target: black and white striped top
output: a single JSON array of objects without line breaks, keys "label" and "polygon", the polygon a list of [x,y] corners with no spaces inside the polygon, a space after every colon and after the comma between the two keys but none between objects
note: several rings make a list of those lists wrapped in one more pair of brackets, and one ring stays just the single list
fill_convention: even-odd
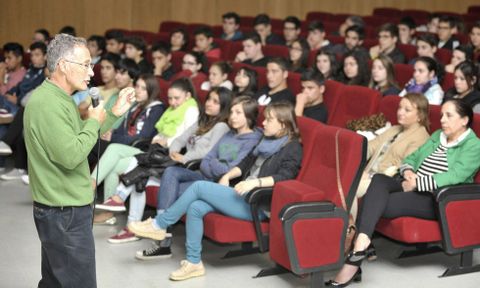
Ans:
[{"label": "black and white striped top", "polygon": [[449,149],[441,144],[435,149],[435,151],[426,158],[424,160],[418,169],[416,174],[418,176],[416,180],[417,188],[418,191],[432,191],[437,188],[437,184],[433,177],[434,174],[444,173],[443,172],[448,172],[447,151]]}]

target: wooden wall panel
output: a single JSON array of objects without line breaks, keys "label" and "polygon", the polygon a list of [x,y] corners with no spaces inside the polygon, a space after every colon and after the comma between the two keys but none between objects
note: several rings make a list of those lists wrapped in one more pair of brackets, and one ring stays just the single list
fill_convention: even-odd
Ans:
[{"label": "wooden wall panel", "polygon": [[480,5],[479,0],[426,0],[422,1],[414,0],[371,0],[367,1],[351,0],[204,0],[44,0],[40,1],[24,0],[0,0],[0,45],[8,41],[17,41],[25,45],[29,45],[34,30],[38,28],[45,28],[52,32],[56,32],[64,25],[74,25],[81,36],[88,36],[92,34],[101,34],[108,28],[142,29],[157,32],[160,21],[169,20],[215,24],[220,24],[222,14],[228,11],[235,11],[241,15],[248,15],[253,16],[259,13],[265,12],[276,18],[283,18],[289,15],[293,15],[303,19],[308,11],[326,11],[334,13],[349,13],[363,15],[370,15],[374,7],[389,7],[422,9],[430,11],[449,11],[465,13],[469,5]]}]

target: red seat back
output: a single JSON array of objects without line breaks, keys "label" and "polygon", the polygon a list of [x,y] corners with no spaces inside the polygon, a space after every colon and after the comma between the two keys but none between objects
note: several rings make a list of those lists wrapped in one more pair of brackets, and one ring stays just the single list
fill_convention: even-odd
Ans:
[{"label": "red seat back", "polygon": [[379,107],[379,113],[383,113],[388,121],[393,125],[399,124],[398,123],[397,116],[397,112],[400,101],[402,98],[398,96],[392,96],[383,97],[380,102]]},{"label": "red seat back", "polygon": [[407,63],[411,60],[416,58],[417,56],[417,49],[415,45],[405,44],[398,44],[397,46],[400,51],[404,54],[406,62]]},{"label": "red seat back", "polygon": [[301,74],[299,73],[293,72],[289,72],[287,80],[287,84],[288,88],[295,96],[300,93],[301,93],[302,89],[301,82]]},{"label": "red seat back", "polygon": [[183,58],[186,53],[187,52],[181,51],[173,51],[172,54],[171,60],[174,71],[181,71],[182,69],[182,64]]},{"label": "red seat back", "polygon": [[445,73],[445,74],[441,83],[440,83],[444,92],[448,91],[450,88],[454,87],[454,74],[452,73]]},{"label": "red seat back", "polygon": [[327,123],[330,123],[332,121],[335,109],[345,85],[339,82],[331,80],[326,80],[325,85],[324,102],[327,108],[328,114],[328,119]]},{"label": "red seat back", "polygon": [[403,64],[394,64],[395,75],[395,79],[400,87],[404,87],[407,82],[413,77],[413,73],[414,69],[413,70],[413,65]]},{"label": "red seat back", "polygon": [[160,24],[159,29],[158,33],[159,32],[164,32],[169,33],[178,28],[186,28],[186,24],[182,22],[176,21],[164,21]]},{"label": "red seat back", "polygon": [[439,48],[435,54],[435,56],[440,63],[444,65],[448,65],[450,62],[452,55],[452,51],[447,49],[441,48]]},{"label": "red seat back", "polygon": [[265,56],[274,57],[290,58],[289,57],[289,50],[287,46],[279,45],[265,45],[262,50]]},{"label": "red seat back", "polygon": [[170,83],[167,81],[157,76],[156,78],[160,88],[159,100],[163,103],[166,108],[169,106],[168,99],[168,90],[170,86]]}]

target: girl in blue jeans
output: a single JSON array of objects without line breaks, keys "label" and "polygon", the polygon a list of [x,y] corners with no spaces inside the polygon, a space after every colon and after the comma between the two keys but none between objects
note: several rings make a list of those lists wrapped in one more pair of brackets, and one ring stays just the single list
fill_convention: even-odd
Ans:
[{"label": "girl in blue jeans", "polygon": [[[128,225],[129,229],[138,236],[159,240],[166,238],[166,228],[175,223],[186,213],[187,217],[186,228],[186,260],[181,260],[181,267],[170,274],[170,280],[183,280],[204,275],[205,271],[201,258],[203,227],[203,218],[207,213],[216,211],[228,216],[244,220],[252,221],[250,206],[244,201],[244,194],[258,187],[271,187],[277,182],[296,178],[301,165],[302,151],[293,107],[290,103],[279,102],[270,104],[265,110],[264,131],[264,137],[251,153],[236,166],[228,172],[216,183],[204,181],[197,181],[184,192],[173,205],[160,214],[154,219],[149,219],[143,222],[133,222]],[[242,176],[246,179],[229,188],[230,180]],[[266,216],[262,214],[262,218]]]}]

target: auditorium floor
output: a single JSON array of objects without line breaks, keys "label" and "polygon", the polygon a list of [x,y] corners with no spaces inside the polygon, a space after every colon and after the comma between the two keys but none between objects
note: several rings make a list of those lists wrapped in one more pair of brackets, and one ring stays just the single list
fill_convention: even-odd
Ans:
[{"label": "auditorium floor", "polygon": [[[219,245],[207,240],[203,240],[204,248],[203,259],[207,272],[206,276],[181,282],[172,282],[168,280],[169,273],[178,268],[180,260],[184,258],[184,225],[175,225],[174,232],[173,258],[146,262],[134,259],[135,251],[150,247],[150,240],[143,240],[131,243],[112,245],[106,239],[122,227],[118,226],[94,226],[94,232],[96,247],[97,282],[99,288],[120,287],[190,287],[277,287],[309,287],[309,277],[302,278],[287,274],[256,279],[251,278],[261,269],[272,265],[267,254],[246,256],[225,260],[220,259],[224,253],[240,246],[234,245]],[[31,198],[28,188],[19,180],[5,182],[0,181],[0,268],[0,288],[35,287],[40,279],[40,245],[32,218]],[[449,257],[442,253],[399,260],[394,258],[405,247],[382,238],[374,238],[379,257],[378,261],[363,264],[364,273],[362,283],[350,285],[354,287],[433,287],[438,288],[445,287],[479,287],[480,273],[444,278],[438,278],[448,266],[458,262],[460,257]],[[480,264],[480,252],[476,251],[474,261]],[[126,219],[125,215],[120,215],[120,223],[124,224]],[[331,272],[326,278],[333,275]]]}]

